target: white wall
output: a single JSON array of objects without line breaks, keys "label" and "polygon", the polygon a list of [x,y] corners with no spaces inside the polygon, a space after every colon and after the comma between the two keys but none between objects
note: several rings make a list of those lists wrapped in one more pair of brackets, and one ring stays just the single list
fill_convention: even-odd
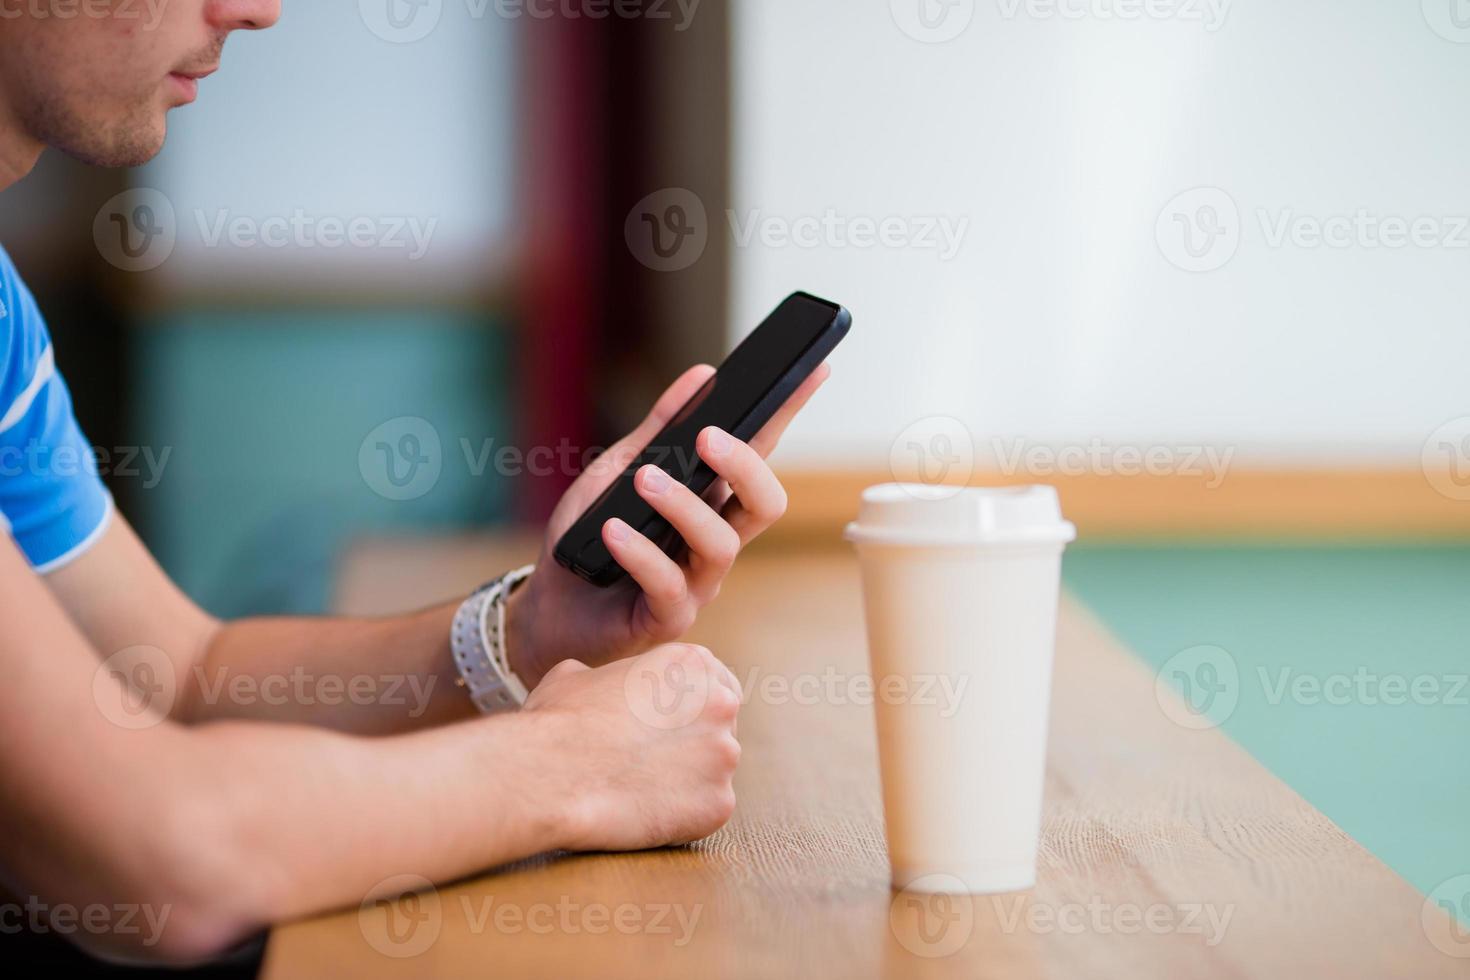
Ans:
[{"label": "white wall", "polygon": [[[839,374],[782,450],[788,463],[885,460],[899,431],[927,415],[956,416],[971,430],[982,458],[996,443],[1214,444],[1237,449],[1236,459],[1416,463],[1430,431],[1470,409],[1470,213],[1469,43],[1445,15],[1455,0],[1391,3],[1376,0],[1226,0],[1224,24],[1185,19],[1105,19],[1118,0],[1063,0],[1076,19],[1018,0],[957,0],[949,13],[974,20],[947,44],[917,41],[898,26],[920,0],[742,0],[736,5],[734,212],[742,225],[752,211],[786,220],[833,211],[846,218],[937,216],[969,225],[960,251],[948,260],[927,249],[750,245],[734,247],[733,323],[742,334],[791,288],[806,288],[849,305],[856,318],[852,334],[833,362]],[[1361,209],[1377,216],[1446,219],[1431,231],[1454,244],[1419,247],[1270,245],[1269,234],[1284,214],[1324,220]],[[1177,194],[1201,185],[1223,189],[1239,210],[1238,251],[1220,269],[1192,273],[1172,265],[1164,250],[1186,262],[1177,225],[1162,211]],[[1205,259],[1216,264],[1228,253],[1228,234]]]}]

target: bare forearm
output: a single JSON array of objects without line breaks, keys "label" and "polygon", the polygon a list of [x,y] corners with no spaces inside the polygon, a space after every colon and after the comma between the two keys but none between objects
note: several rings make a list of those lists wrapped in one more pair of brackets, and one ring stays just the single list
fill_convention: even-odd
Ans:
[{"label": "bare forearm", "polygon": [[385,879],[409,874],[440,883],[566,844],[574,780],[566,770],[573,760],[556,751],[556,719],[517,715],[382,739],[365,740],[296,726],[221,725],[202,730],[196,750],[202,767],[223,757],[241,760],[235,770],[218,780],[239,847],[256,870],[270,906],[259,911],[257,924],[362,902]]},{"label": "bare forearm", "polygon": [[365,739],[303,726],[225,723],[189,728],[170,724],[135,736],[142,741],[104,767],[127,778],[93,786],[91,805],[107,807],[109,819],[100,825],[49,792],[33,791],[23,807],[45,821],[22,820],[31,843],[10,853],[6,862],[30,891],[80,906],[126,902],[141,907],[161,924],[153,948],[127,951],[181,962],[214,954],[274,922],[364,902],[386,880],[407,874],[438,883],[564,845],[570,837],[575,778],[566,771],[572,756],[558,747],[557,718],[518,715],[388,738]]},{"label": "bare forearm", "polygon": [[456,677],[449,648],[449,628],[456,606],[452,604],[408,615],[383,619],[269,618],[243,620],[221,626],[182,679],[179,717],[186,721],[232,719],[294,722],[368,735],[399,733],[468,718],[474,713],[463,691],[454,686]]}]

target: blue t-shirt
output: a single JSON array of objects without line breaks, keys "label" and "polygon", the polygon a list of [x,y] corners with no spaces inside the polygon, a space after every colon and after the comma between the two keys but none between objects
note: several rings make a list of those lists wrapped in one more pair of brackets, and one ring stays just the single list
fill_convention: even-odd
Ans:
[{"label": "blue t-shirt", "polygon": [[73,413],[69,391],[56,369],[49,334],[32,295],[21,281],[7,253],[0,246],[0,533],[9,532],[33,567],[42,572],[59,568],[84,552],[104,532],[112,512],[112,499],[99,477],[94,450],[84,438]]}]

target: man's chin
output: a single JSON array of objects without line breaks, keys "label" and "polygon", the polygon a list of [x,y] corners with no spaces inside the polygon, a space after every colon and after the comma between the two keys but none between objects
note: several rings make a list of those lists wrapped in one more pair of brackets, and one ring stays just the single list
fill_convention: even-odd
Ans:
[{"label": "man's chin", "polygon": [[69,145],[61,145],[57,147],[70,156],[92,166],[111,168],[125,168],[142,166],[156,157],[163,148],[167,132],[166,122],[161,114],[155,125],[136,126],[111,134],[104,140],[81,140]]}]

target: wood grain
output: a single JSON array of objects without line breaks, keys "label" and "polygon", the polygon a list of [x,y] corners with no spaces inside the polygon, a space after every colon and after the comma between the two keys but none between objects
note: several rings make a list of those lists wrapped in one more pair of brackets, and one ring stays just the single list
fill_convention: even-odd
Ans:
[{"label": "wood grain", "polygon": [[[426,927],[438,934],[419,955],[400,959],[380,952],[383,909],[353,910],[279,928],[271,938],[263,977],[377,976],[636,977],[1040,977],[1044,976],[1295,977],[1470,977],[1470,961],[1444,955],[1426,937],[1422,896],[1218,731],[1187,731],[1169,722],[1155,699],[1153,675],[1074,603],[1061,616],[1039,882],[1032,892],[948,902],[894,893],[889,889],[871,708],[854,697],[773,697],[769,678],[861,674],[866,665],[855,563],[844,551],[788,553],[771,548],[743,559],[718,602],[705,612],[694,637],[722,655],[746,684],[738,813],[723,831],[691,848],[624,855],[579,855],[539,859],[437,890]],[[533,549],[531,543],[468,539],[442,543],[389,542],[356,552],[343,575],[342,609],[380,612],[454,594]],[[623,907],[628,935],[594,917]],[[551,927],[534,932],[529,921],[494,917],[503,907]],[[1431,910],[1430,928],[1448,929],[1448,920]]]}]

